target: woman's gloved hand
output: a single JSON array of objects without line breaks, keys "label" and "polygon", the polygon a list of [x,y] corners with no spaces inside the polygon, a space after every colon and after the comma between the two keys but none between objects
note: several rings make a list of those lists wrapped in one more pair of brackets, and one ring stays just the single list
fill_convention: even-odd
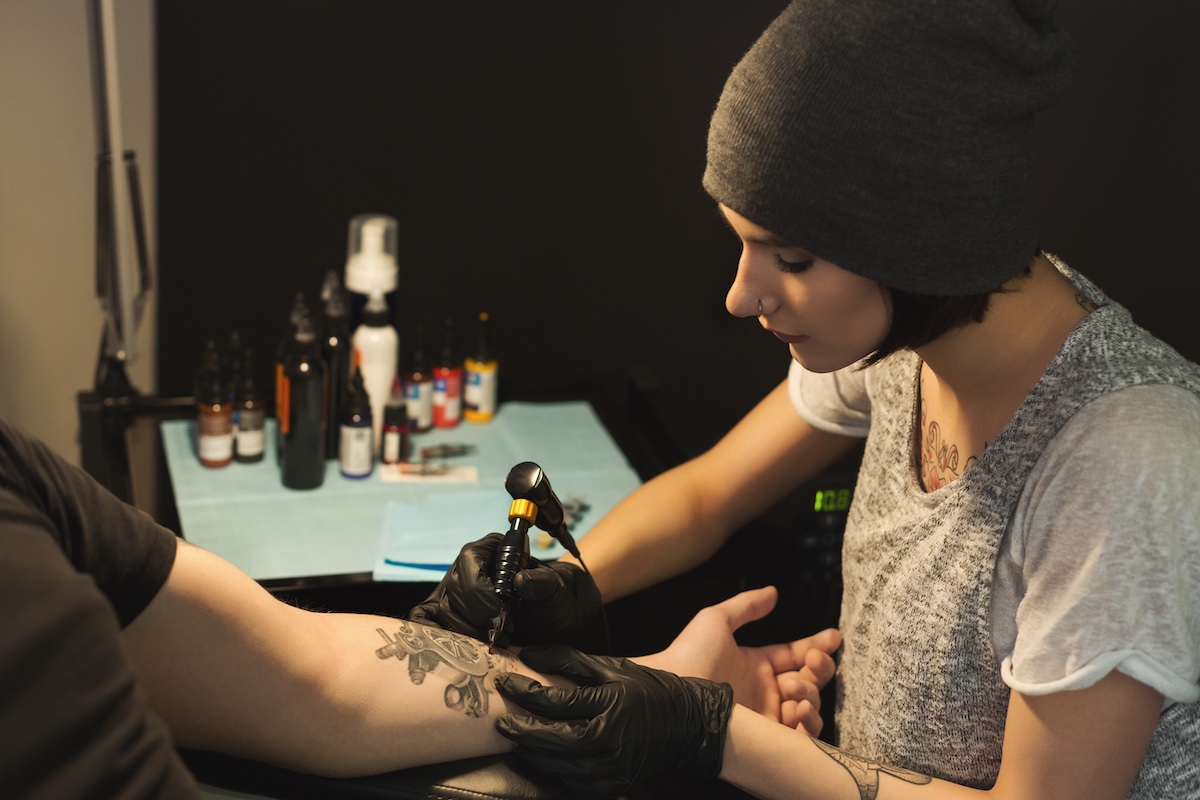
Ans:
[{"label": "woman's gloved hand", "polygon": [[580,798],[615,798],[635,783],[667,769],[680,769],[706,778],[716,778],[721,770],[724,743],[733,703],[732,687],[701,679],[685,678],[636,664],[626,659],[587,655],[562,644],[524,648],[520,654],[521,660],[539,672],[562,675],[580,684],[571,690],[544,685],[518,673],[503,673],[495,683],[501,694],[542,719],[511,714],[501,717],[496,724],[500,733],[516,743],[516,755],[542,771],[562,779]]},{"label": "woman's gloved hand", "polygon": [[[575,564],[555,562],[545,563],[530,557],[528,567],[517,575],[514,584],[519,601],[496,640],[501,647],[552,642],[565,642],[582,645],[605,639],[607,635],[599,590],[590,575]],[[491,533],[482,539],[464,546],[454,564],[428,598],[409,612],[408,620],[459,632],[485,642],[493,621],[500,611],[500,601],[495,593],[491,573],[496,555],[503,541],[503,534]]]}]

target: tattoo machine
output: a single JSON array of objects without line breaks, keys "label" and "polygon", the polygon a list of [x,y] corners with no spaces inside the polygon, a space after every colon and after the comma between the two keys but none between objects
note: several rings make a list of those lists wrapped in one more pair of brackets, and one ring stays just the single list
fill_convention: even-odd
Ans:
[{"label": "tattoo machine", "polygon": [[504,486],[513,498],[509,511],[510,529],[505,535],[495,559],[493,570],[494,591],[500,597],[501,609],[489,630],[489,652],[494,652],[496,639],[518,599],[515,586],[516,575],[528,566],[529,552],[529,528],[534,525],[544,530],[556,539],[576,558],[583,564],[578,548],[566,525],[564,509],[541,468],[533,462],[524,462],[510,469]]}]

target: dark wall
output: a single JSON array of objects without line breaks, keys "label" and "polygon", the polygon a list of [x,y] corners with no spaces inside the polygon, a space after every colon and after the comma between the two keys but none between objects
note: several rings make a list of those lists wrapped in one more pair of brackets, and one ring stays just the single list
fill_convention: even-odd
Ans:
[{"label": "dark wall", "polygon": [[[411,341],[413,325],[491,313],[503,375],[622,373],[632,366],[650,366],[695,444],[709,444],[783,376],[788,353],[750,320],[734,320],[723,310],[724,294],[736,266],[737,246],[699,185],[708,117],[730,67],[785,2],[773,2],[407,3],[390,0],[173,0],[158,4],[159,385],[163,392],[188,392],[204,341],[237,328],[258,354],[262,376],[297,290],[314,298],[325,270],[344,266],[348,220],[365,211],[391,214],[401,221],[401,342]],[[1189,224],[1199,217],[1200,53],[1190,42],[1200,23],[1198,4],[1073,0],[1060,4],[1060,22],[1075,33],[1081,56],[1072,94],[1042,120],[1036,205],[1045,244],[1132,309],[1142,323],[1193,359],[1200,359],[1200,336],[1184,311],[1194,258]]]}]

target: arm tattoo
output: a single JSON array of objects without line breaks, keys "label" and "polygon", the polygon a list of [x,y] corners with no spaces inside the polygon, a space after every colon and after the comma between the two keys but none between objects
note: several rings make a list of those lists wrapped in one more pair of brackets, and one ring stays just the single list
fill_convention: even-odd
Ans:
[{"label": "arm tattoo", "polygon": [[486,648],[474,639],[437,628],[418,625],[398,619],[399,630],[391,636],[381,628],[377,630],[387,644],[375,651],[379,659],[395,658],[400,661],[408,660],[408,674],[413,684],[420,686],[428,675],[436,672],[447,684],[444,695],[447,707],[474,717],[486,716],[492,682],[488,677],[499,670],[506,657],[487,654]]},{"label": "arm tattoo", "polygon": [[914,785],[927,785],[933,781],[930,777],[905,769],[881,765],[877,763],[848,754],[816,738],[812,738],[813,743],[844,768],[853,778],[859,790],[860,800],[875,800],[878,792],[880,773],[887,774]]}]

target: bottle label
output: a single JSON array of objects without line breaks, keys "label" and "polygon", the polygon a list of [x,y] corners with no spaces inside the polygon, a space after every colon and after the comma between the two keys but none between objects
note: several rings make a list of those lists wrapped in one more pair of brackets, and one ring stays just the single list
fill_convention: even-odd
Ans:
[{"label": "bottle label", "polygon": [[435,368],[433,386],[433,423],[435,427],[453,427],[460,421],[462,410],[462,371],[458,368],[449,369],[443,368]]},{"label": "bottle label", "polygon": [[240,412],[240,424],[236,432],[236,453],[239,458],[253,458],[262,454],[265,448],[265,433],[263,423],[264,413],[262,408],[242,408]]},{"label": "bottle label", "polygon": [[394,464],[407,461],[409,446],[407,430],[400,428],[384,429],[383,436],[381,462],[387,464]]},{"label": "bottle label", "polygon": [[340,446],[340,467],[343,475],[356,478],[364,477],[372,472],[373,464],[373,439],[371,427],[355,427],[344,425],[341,427]]},{"label": "bottle label", "polygon": [[416,430],[425,430],[433,426],[433,381],[412,381],[405,384],[406,409],[408,417]]},{"label": "bottle label", "polygon": [[463,400],[465,417],[470,421],[485,421],[492,418],[496,410],[497,386],[497,370],[494,365],[475,362],[468,362]]},{"label": "bottle label", "polygon": [[229,411],[213,413],[200,411],[197,421],[197,448],[200,461],[207,466],[223,466],[232,460],[234,439]]}]

